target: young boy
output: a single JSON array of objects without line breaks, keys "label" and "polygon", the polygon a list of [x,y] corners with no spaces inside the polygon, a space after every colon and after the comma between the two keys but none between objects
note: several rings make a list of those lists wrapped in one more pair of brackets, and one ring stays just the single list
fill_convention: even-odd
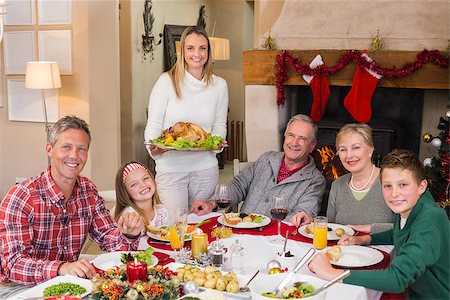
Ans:
[{"label": "young boy", "polygon": [[[342,282],[393,293],[401,293],[406,291],[410,299],[450,299],[449,274],[450,270],[449,255],[449,220],[444,210],[436,205],[430,193],[426,190],[427,186],[422,165],[414,153],[406,150],[397,149],[388,154],[383,160],[381,166],[381,180],[384,199],[386,203],[394,213],[394,226],[391,230],[368,236],[345,236],[340,239],[339,244],[344,245],[395,244],[396,254],[389,267],[383,270],[355,270]],[[311,271],[316,273],[319,277],[330,280],[344,271],[332,267],[328,259],[324,253],[320,253],[313,258],[309,266]]]}]

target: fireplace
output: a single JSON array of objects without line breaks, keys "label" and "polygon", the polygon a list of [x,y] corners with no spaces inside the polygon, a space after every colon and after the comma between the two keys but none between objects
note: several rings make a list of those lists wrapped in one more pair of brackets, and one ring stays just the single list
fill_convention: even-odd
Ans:
[{"label": "fireplace", "polygon": [[[374,163],[378,166],[385,155],[395,148],[406,148],[418,153],[421,139],[421,129],[423,110],[423,90],[417,89],[408,89],[386,88],[379,87],[373,95],[371,104],[372,110],[372,117],[368,124],[372,127],[375,147],[375,151],[373,157]],[[336,134],[344,124],[356,122],[344,107],[344,100],[351,87],[330,86],[331,95],[327,104],[325,112],[321,120],[317,123],[319,130],[316,150],[312,153],[318,169],[322,172],[327,181],[327,185],[321,213],[325,212],[330,187],[333,180],[347,172],[343,167],[336,153],[335,142]],[[286,96],[286,110],[287,118],[299,113],[310,114],[313,97],[309,86],[285,86]],[[278,133],[281,139],[283,135],[284,128]]]}]

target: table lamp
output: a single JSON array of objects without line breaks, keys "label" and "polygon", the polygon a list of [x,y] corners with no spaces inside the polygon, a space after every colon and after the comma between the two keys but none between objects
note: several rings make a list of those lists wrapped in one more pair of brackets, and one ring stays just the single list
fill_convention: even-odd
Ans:
[{"label": "table lamp", "polygon": [[224,38],[213,37],[209,37],[211,48],[211,50],[213,61],[224,60],[229,60],[230,58],[230,49],[229,40]]},{"label": "table lamp", "polygon": [[41,96],[43,104],[44,117],[45,121],[45,127],[47,138],[47,142],[49,142],[50,126],[48,123],[46,101],[45,94],[45,90],[52,89],[61,88],[61,83],[60,74],[58,65],[56,62],[48,61],[35,61],[33,62],[27,62],[26,67],[26,72],[25,87],[31,89],[39,89]]}]

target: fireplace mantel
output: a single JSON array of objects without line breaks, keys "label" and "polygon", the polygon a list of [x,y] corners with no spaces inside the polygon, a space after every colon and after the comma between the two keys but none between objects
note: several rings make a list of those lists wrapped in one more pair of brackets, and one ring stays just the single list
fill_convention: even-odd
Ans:
[{"label": "fireplace mantel", "polygon": [[[277,68],[276,65],[276,56],[281,53],[281,50],[251,50],[244,51],[243,60],[243,80],[245,85],[275,85]],[[396,79],[381,79],[378,86],[384,87],[405,88],[438,89],[450,89],[449,80],[449,69],[442,69],[431,63],[427,63],[419,70],[404,78]],[[414,62],[419,51],[400,51],[388,50],[384,51],[369,52],[368,55],[374,59],[380,66],[388,68],[396,67],[401,68],[405,63]],[[329,84],[336,86],[351,86],[356,66],[356,63],[350,63],[339,72],[329,77]],[[337,64],[338,58],[342,55],[345,50],[319,50],[327,66],[331,66]],[[300,57],[303,63],[310,62],[318,52],[318,50],[288,50],[293,57]],[[290,69],[286,85],[306,85],[306,83],[300,75],[294,71]]]}]

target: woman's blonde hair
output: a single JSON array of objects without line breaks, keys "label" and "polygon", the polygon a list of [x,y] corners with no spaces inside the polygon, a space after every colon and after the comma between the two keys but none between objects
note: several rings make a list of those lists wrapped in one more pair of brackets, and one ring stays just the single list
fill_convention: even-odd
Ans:
[{"label": "woman's blonde hair", "polygon": [[351,123],[343,126],[338,133],[336,137],[336,149],[339,149],[339,145],[344,136],[351,133],[358,133],[362,136],[364,141],[369,147],[374,148],[374,143],[372,134],[372,130],[370,126],[366,124],[360,123]]},{"label": "woman's blonde hair", "polygon": [[[116,195],[116,202],[115,209],[114,218],[117,222],[123,211],[126,207],[130,206],[139,213],[139,215],[143,217],[147,226],[149,221],[146,217],[144,211],[136,205],[129,195],[126,189],[123,177],[123,174],[125,167],[132,163],[137,163],[141,165],[149,174],[153,181],[155,181],[153,176],[150,171],[147,167],[137,162],[133,161],[132,162],[128,162],[122,165],[117,172],[116,177],[115,183]],[[155,191],[152,201],[153,207],[157,204],[161,204],[157,191]]]},{"label": "woman's blonde hair", "polygon": [[180,43],[180,54],[177,58],[177,60],[173,67],[168,71],[168,74],[171,79],[177,98],[181,98],[181,85],[184,79],[186,68],[187,70],[187,64],[185,60],[185,54],[184,50],[186,37],[191,34],[203,35],[206,39],[208,44],[208,58],[203,67],[202,76],[202,80],[204,80],[207,87],[212,81],[213,69],[211,48],[209,39],[206,32],[203,28],[192,26],[185,29],[181,36]]}]

